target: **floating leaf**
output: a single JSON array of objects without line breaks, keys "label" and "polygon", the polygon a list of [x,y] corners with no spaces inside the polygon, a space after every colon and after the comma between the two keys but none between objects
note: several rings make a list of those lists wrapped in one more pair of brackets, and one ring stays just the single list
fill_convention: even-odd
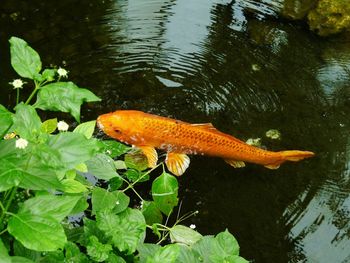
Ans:
[{"label": "floating leaf", "polygon": [[99,98],[90,91],[86,89],[80,88],[71,82],[57,82],[55,83],[51,83],[42,87],[39,91],[37,95],[37,100],[34,105],[34,107],[39,108],[43,110],[49,110],[54,111],[69,112],[79,123],[80,119],[80,106],[85,102],[89,102],[100,101],[101,99]]},{"label": "floating leaf", "polygon": [[9,41],[10,42],[11,64],[14,69],[21,77],[33,79],[37,76],[41,69],[41,62],[39,54],[33,49],[23,40],[19,38],[15,37],[11,37]]},{"label": "floating leaf", "polygon": [[177,205],[178,201],[178,184],[177,179],[173,176],[165,172],[164,173],[155,179],[152,184],[152,195],[153,199],[158,207],[164,214],[168,216],[172,211],[173,208]]},{"label": "floating leaf", "polygon": [[256,147],[260,147],[261,145],[261,138],[250,138],[245,142],[249,145],[251,145]]},{"label": "floating leaf", "polygon": [[135,151],[126,154],[124,159],[125,165],[129,168],[134,169],[140,171],[142,171],[148,168],[148,161],[146,156],[140,151]]}]

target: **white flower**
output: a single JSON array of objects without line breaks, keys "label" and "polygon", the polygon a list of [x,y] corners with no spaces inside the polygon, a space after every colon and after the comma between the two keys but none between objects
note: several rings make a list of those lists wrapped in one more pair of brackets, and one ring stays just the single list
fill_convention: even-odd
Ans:
[{"label": "white flower", "polygon": [[189,227],[192,229],[195,229],[196,227],[196,225],[195,224],[191,224]]},{"label": "white flower", "polygon": [[68,71],[63,68],[60,67],[57,71],[57,72],[60,77],[64,77],[67,78],[68,76]]},{"label": "white flower", "polygon": [[28,141],[26,139],[20,138],[18,139],[17,139],[15,144],[16,146],[16,148],[23,149],[27,147],[28,143]]},{"label": "white flower", "polygon": [[69,127],[69,126],[66,122],[62,121],[60,121],[57,123],[57,127],[59,131],[67,131]]},{"label": "white flower", "polygon": [[13,80],[13,82],[8,83],[10,84],[15,88],[13,89],[23,88],[23,84],[26,82],[24,82],[20,79],[17,79]]},{"label": "white flower", "polygon": [[118,201],[116,201],[116,205],[119,205],[121,203]]}]

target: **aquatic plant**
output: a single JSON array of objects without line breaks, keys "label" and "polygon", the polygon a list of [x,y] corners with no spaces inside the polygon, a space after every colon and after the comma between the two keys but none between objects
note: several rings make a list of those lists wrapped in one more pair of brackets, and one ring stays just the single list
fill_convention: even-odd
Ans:
[{"label": "aquatic plant", "polygon": [[[145,157],[136,150],[112,140],[100,140],[94,137],[95,121],[89,121],[80,124],[72,130],[66,122],[55,118],[42,121],[36,109],[69,113],[80,123],[80,107],[85,102],[97,102],[101,100],[91,91],[79,87],[72,82],[60,80],[68,77],[68,71],[63,68],[48,68],[43,70],[40,55],[20,38],[12,37],[10,41],[11,61],[12,66],[19,76],[33,82],[33,90],[25,101],[21,102],[20,91],[31,86],[21,79],[14,80],[10,83],[16,91],[16,105],[13,112],[0,104],[0,199],[0,257],[3,262],[206,262],[231,262],[242,263],[247,261],[239,256],[239,246],[236,239],[226,230],[214,236],[204,236],[195,230],[195,225],[186,226],[179,224],[199,212],[193,212],[177,217],[173,226],[169,226],[167,222],[178,204],[178,180],[166,171],[162,162],[154,168],[148,171]],[[153,176],[157,177],[152,182],[151,197],[143,197],[135,190],[135,185],[148,180]],[[145,243],[145,237],[153,234],[158,240],[154,243]],[[131,205],[137,198],[141,200],[141,205]],[[136,197],[130,199],[130,194]]]}]

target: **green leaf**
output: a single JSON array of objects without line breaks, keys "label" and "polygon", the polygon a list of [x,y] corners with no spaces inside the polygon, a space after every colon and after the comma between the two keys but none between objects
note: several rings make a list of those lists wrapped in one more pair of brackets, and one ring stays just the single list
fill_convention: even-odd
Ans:
[{"label": "green leaf", "polygon": [[212,261],[211,258],[215,250],[221,252],[220,249],[219,245],[216,239],[212,236],[205,236],[197,242],[192,246],[192,249],[198,253],[200,257],[200,261],[206,263],[213,263],[218,261]]},{"label": "green leaf", "polygon": [[149,263],[171,263],[175,262],[180,253],[180,249],[179,245],[175,244],[170,244],[172,245],[167,245],[163,247],[156,251],[157,252],[153,255],[148,257],[146,262]]},{"label": "green leaf", "polygon": [[134,151],[136,152],[131,152],[126,154],[124,158],[124,161],[127,167],[133,169],[140,171],[142,171],[148,168],[148,161],[146,156],[140,151]]},{"label": "green leaf", "polygon": [[41,121],[34,107],[20,103],[15,107],[16,113],[13,117],[14,126],[13,129],[19,136],[28,140],[32,140],[36,139],[36,137],[40,132],[41,125]]},{"label": "green leaf", "polygon": [[94,121],[90,121],[79,124],[73,131],[74,132],[84,134],[87,139],[90,139],[92,137],[95,127],[96,123],[95,119]]},{"label": "green leaf", "polygon": [[194,250],[190,247],[186,245],[181,245],[180,248],[180,252],[178,257],[176,261],[174,262],[179,263],[189,263],[198,262],[202,262],[201,257],[198,252]]},{"label": "green leaf", "polygon": [[129,170],[125,171],[124,176],[129,179],[129,180],[134,182],[137,181],[138,181],[138,183],[146,181],[148,181],[150,177],[148,172],[143,172],[133,169],[127,169]]},{"label": "green leaf", "polygon": [[101,142],[101,146],[102,144],[101,151],[103,153],[105,153],[109,155],[113,158],[118,157],[123,154],[127,153],[127,152],[132,148],[114,140],[104,140],[102,141]]},{"label": "green leaf", "polygon": [[69,196],[61,195],[63,196],[51,195],[42,195],[44,196],[39,196],[31,198],[25,201],[23,205],[19,211],[19,214],[26,213],[35,215],[44,216],[50,217],[54,219],[58,222],[61,222],[65,217],[69,215],[77,203],[81,196]]},{"label": "green leaf", "polygon": [[26,247],[33,250],[40,251],[54,251],[58,249],[63,248],[67,240],[63,229],[59,222],[51,217],[44,216],[40,216],[27,213],[21,213],[11,217],[8,223],[8,232],[12,235],[18,240]]},{"label": "green leaf", "polygon": [[128,254],[134,253],[139,243],[142,242],[145,236],[146,224],[144,218],[142,214],[139,210],[135,209],[128,208],[124,211],[116,215],[111,213],[105,212],[98,213],[96,218],[98,228],[102,230],[106,235],[110,237],[113,245],[117,247],[120,251],[125,252]]},{"label": "green leaf", "polygon": [[88,208],[89,204],[87,202],[87,196],[85,196],[86,194],[82,196],[81,195],[80,193],[79,195],[76,195],[80,197],[80,198],[77,202],[75,206],[73,208],[71,212],[72,215],[80,213],[84,211]]},{"label": "green leaf", "polygon": [[6,159],[0,159],[0,192],[5,191],[15,186],[19,185],[20,182],[22,177],[22,173],[18,167],[17,167],[16,163]]},{"label": "green leaf", "polygon": [[139,263],[146,262],[146,261],[148,257],[152,257],[157,251],[161,249],[161,246],[156,244],[150,243],[141,243],[137,248],[138,252]]},{"label": "green leaf", "polygon": [[105,180],[109,180],[114,177],[118,176],[115,166],[114,161],[112,158],[104,154],[99,153],[91,159],[86,162],[86,164],[88,168],[88,173],[92,174],[93,175],[99,179]]},{"label": "green leaf", "polygon": [[88,172],[88,169],[86,164],[85,163],[81,163],[81,164],[76,165],[75,168],[77,171],[84,173]]},{"label": "green leaf", "polygon": [[82,193],[87,191],[87,188],[83,184],[76,180],[72,179],[63,179],[61,182],[62,187],[61,188],[64,192],[69,193]]},{"label": "green leaf", "polygon": [[41,68],[41,62],[39,54],[33,49],[23,40],[19,38],[15,37],[11,37],[9,41],[10,42],[11,64],[15,70],[21,77],[33,79],[40,72]]},{"label": "green leaf", "polygon": [[80,88],[71,82],[57,82],[55,83],[51,83],[42,87],[39,91],[37,95],[37,100],[34,105],[34,107],[39,108],[43,110],[49,110],[54,111],[69,112],[79,123],[80,119],[80,107],[84,102],[88,102],[101,101],[101,99],[99,98],[90,91],[86,89]]},{"label": "green leaf", "polygon": [[202,235],[196,231],[188,227],[181,225],[176,225],[170,229],[170,237],[172,242],[175,243],[182,243],[190,246],[192,245],[202,238]]},{"label": "green leaf", "polygon": [[106,236],[103,231],[98,228],[97,226],[97,222],[93,220],[91,220],[85,217],[83,220],[84,224],[84,234],[80,240],[79,243],[84,244],[82,245],[87,246],[89,239],[90,236],[96,236],[100,242],[105,243],[107,243],[109,239]]},{"label": "green leaf", "polygon": [[40,252],[28,249],[22,245],[19,241],[15,240],[13,244],[13,253],[14,255],[27,258],[35,262],[39,262],[42,257]]},{"label": "green leaf", "polygon": [[44,121],[41,125],[41,126],[40,130],[45,133],[50,134],[54,132],[56,130],[57,126],[57,118],[53,118],[55,119],[51,119]]},{"label": "green leaf", "polygon": [[115,255],[117,254],[111,253],[110,252],[108,259],[105,261],[108,263],[126,263],[126,262],[122,257]]},{"label": "green leaf", "polygon": [[57,71],[56,69],[45,69],[42,74],[42,79],[45,80],[50,81],[48,82],[53,81]]},{"label": "green leaf", "polygon": [[120,188],[123,184],[123,179],[119,175],[109,180],[109,189],[110,191],[114,191],[120,189]]},{"label": "green leaf", "polygon": [[163,219],[163,217],[160,211],[155,203],[151,201],[146,201],[144,200],[142,204],[142,210],[141,210],[145,218],[146,222],[148,225],[152,225],[155,223],[162,223]]},{"label": "green leaf", "polygon": [[239,245],[237,241],[231,233],[226,229],[225,231],[220,233],[215,237],[222,249],[224,250],[227,255],[239,255]]},{"label": "green leaf", "polygon": [[8,251],[3,242],[0,237],[0,254],[1,258],[4,258],[9,257]]},{"label": "green leaf", "polygon": [[4,136],[7,132],[13,123],[12,117],[12,113],[6,109],[3,105],[0,104],[0,138],[3,138]]},{"label": "green leaf", "polygon": [[86,248],[87,248],[87,254],[94,260],[98,262],[101,262],[106,260],[109,256],[109,252],[112,251],[112,246],[109,244],[103,244],[99,242],[97,237],[93,236],[90,236],[89,241],[89,243]]},{"label": "green leaf", "polygon": [[158,207],[164,214],[168,216],[172,211],[175,206],[177,205],[178,201],[178,184],[177,179],[173,176],[165,172],[164,173],[155,179],[152,184],[152,195],[153,199]]},{"label": "green leaf", "polygon": [[92,193],[92,210],[95,215],[98,212],[105,211],[109,211],[113,210],[114,213],[119,213],[123,211],[128,207],[130,200],[130,198],[121,191],[109,192],[106,189],[95,187]]},{"label": "green leaf", "polygon": [[67,242],[65,245],[65,258],[64,262],[73,262],[86,263],[90,262],[86,255],[79,251],[81,250],[79,248],[75,243],[71,242]]},{"label": "green leaf", "polygon": [[84,135],[77,133],[67,132],[63,132],[65,133],[60,133],[56,135],[52,135],[49,137],[48,144],[51,148],[58,151],[60,155],[61,160],[65,165],[67,169],[73,169],[77,165],[87,161],[94,156],[99,150],[99,144],[97,140],[93,139],[87,139]]}]

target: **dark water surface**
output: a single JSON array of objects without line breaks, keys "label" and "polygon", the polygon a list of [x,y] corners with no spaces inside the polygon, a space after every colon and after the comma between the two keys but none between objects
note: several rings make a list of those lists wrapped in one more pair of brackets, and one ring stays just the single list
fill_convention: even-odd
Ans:
[{"label": "dark water surface", "polygon": [[[321,39],[309,32],[306,25],[277,20],[276,13],[283,1],[237,1],[231,5],[226,1],[192,0],[105,1],[97,0],[26,1],[2,0],[0,4],[0,66],[1,104],[12,106],[16,95],[7,83],[17,77],[9,65],[8,39],[11,35],[22,37],[39,52],[45,65],[63,66],[69,70],[69,78],[80,86],[90,88],[104,100],[99,104],[85,105],[82,116],[83,121],[94,119],[100,114],[118,109],[135,109],[196,123],[211,122],[219,129],[242,139],[261,137],[264,146],[274,150],[289,149],[307,149],[317,153],[317,157],[298,163],[289,163],[274,171],[253,164],[241,169],[234,169],[219,159],[193,156],[189,171],[179,179],[183,211],[199,210],[201,214],[185,223],[194,223],[202,234],[214,234],[227,228],[238,238],[243,256],[256,262],[350,262],[350,116],[350,38]],[[272,128],[282,132],[282,140],[274,141],[265,137],[263,133]]]}]

